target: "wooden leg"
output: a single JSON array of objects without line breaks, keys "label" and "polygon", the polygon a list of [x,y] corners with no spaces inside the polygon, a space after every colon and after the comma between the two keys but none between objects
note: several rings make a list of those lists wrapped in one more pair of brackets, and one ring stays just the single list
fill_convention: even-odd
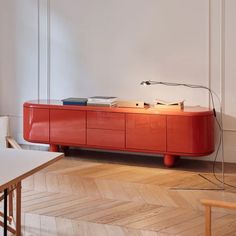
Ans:
[{"label": "wooden leg", "polygon": [[207,236],[211,236],[211,207],[209,206],[205,206],[205,235]]},{"label": "wooden leg", "polygon": [[50,145],[49,151],[54,152],[58,152],[59,149],[58,146],[59,145],[51,144]]},{"label": "wooden leg", "polygon": [[8,208],[7,204],[8,190],[9,189],[4,189],[4,236],[7,236],[7,214],[8,212],[7,213]]},{"label": "wooden leg", "polygon": [[16,236],[21,236],[21,183],[20,181],[17,185],[16,190]]},{"label": "wooden leg", "polygon": [[11,189],[10,188],[9,199],[9,214],[10,218],[13,218],[13,193]]},{"label": "wooden leg", "polygon": [[173,167],[175,163],[175,160],[176,156],[174,155],[165,154],[164,157],[164,165],[167,167]]}]

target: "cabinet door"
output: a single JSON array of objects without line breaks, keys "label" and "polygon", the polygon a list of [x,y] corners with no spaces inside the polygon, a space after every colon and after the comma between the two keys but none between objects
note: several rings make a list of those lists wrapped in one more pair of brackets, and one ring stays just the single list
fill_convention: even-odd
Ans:
[{"label": "cabinet door", "polygon": [[136,114],[126,114],[126,148],[131,149],[145,150],[154,151],[166,151],[166,116],[162,115],[156,115]]},{"label": "cabinet door", "polygon": [[167,152],[177,152],[185,154],[191,154],[195,155],[199,154],[207,154],[214,151],[214,121],[212,115],[208,116],[167,116]]},{"label": "cabinet door", "polygon": [[51,143],[68,145],[76,145],[85,144],[86,142],[86,112],[84,111],[69,110],[57,109],[51,109],[50,112],[50,141]]},{"label": "cabinet door", "polygon": [[49,109],[38,108],[34,108],[24,107],[24,139],[31,142],[48,143],[49,143]]}]

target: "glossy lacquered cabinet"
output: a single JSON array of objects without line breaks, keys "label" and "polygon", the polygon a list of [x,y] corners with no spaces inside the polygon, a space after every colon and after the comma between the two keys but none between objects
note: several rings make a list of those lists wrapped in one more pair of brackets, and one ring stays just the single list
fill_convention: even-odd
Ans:
[{"label": "glossy lacquered cabinet", "polygon": [[129,108],[113,108],[101,107],[79,106],[63,106],[59,101],[33,101],[24,103],[24,139],[30,142],[50,144],[50,150],[57,151],[59,145],[64,146],[75,146],[101,149],[160,154],[164,154],[164,162],[166,166],[173,166],[177,156],[202,156],[210,154],[214,151],[214,119],[213,112],[206,108],[197,107],[188,107],[181,111],[159,110],[149,108],[145,109]]}]

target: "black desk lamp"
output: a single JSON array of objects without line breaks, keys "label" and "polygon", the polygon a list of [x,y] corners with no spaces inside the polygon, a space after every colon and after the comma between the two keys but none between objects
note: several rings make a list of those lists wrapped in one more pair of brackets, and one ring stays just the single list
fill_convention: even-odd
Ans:
[{"label": "black desk lamp", "polygon": [[[157,81],[153,81],[149,80],[147,81],[143,81],[139,84],[142,85],[156,85],[175,86],[182,86],[195,89],[204,89],[208,91],[211,99],[214,116],[220,131],[220,137],[219,142],[214,160],[213,165],[213,174],[216,180],[220,182],[222,184],[222,188],[220,189],[224,190],[224,184],[231,186],[231,185],[225,183],[224,180],[224,160],[223,141],[223,137],[222,118],[222,111],[221,102],[217,94],[207,86],[191,84],[183,83],[165,82]],[[221,180],[216,176],[215,171],[215,165],[218,155],[219,151],[221,144],[222,146],[222,180]],[[220,106],[221,124],[220,123],[217,118],[216,113],[214,101],[213,94],[215,95],[219,102]],[[200,176],[208,180],[207,178],[201,175]],[[214,189],[207,189],[210,190],[216,190]]]}]

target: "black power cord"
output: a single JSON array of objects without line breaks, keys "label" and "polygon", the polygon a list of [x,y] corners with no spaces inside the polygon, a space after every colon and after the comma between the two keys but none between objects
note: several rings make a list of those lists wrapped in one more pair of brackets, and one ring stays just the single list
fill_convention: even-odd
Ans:
[{"label": "black power cord", "polygon": [[[224,185],[226,185],[233,188],[236,188],[236,186],[229,184],[224,181],[224,154],[222,151],[222,180],[217,177],[216,174],[215,168],[220,148],[222,145],[222,150],[223,148],[223,137],[222,116],[222,111],[221,102],[218,96],[214,91],[207,87],[206,86],[190,84],[182,83],[162,82],[156,81],[147,80],[149,81],[143,81],[139,84],[144,85],[155,85],[176,86],[182,86],[195,89],[204,89],[208,91],[211,99],[213,113],[218,127],[220,132],[219,142],[216,151],[212,167],[212,172],[215,179],[223,185],[221,187],[217,185],[217,184],[210,180],[206,177],[200,174],[199,175],[200,177],[205,179],[218,187],[217,189],[213,188],[202,188],[204,189],[196,188],[171,188],[169,189],[176,190],[225,190]],[[214,98],[213,93],[217,99],[220,105],[221,124],[219,121],[217,117],[217,113],[216,112]]]}]

